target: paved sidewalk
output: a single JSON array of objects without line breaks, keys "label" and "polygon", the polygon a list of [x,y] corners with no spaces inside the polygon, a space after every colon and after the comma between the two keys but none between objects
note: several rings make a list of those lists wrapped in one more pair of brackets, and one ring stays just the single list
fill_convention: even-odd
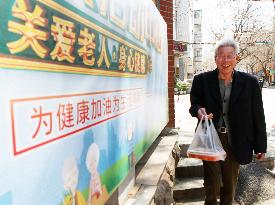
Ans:
[{"label": "paved sidewalk", "polygon": [[275,205],[275,199],[272,199],[262,202],[255,204],[258,205]]},{"label": "paved sidewalk", "polygon": [[[204,205],[204,201],[199,201],[195,202],[181,203],[176,203],[176,205]],[[275,199],[270,199],[272,200],[268,200],[260,203],[256,203],[253,205],[275,205]],[[233,205],[240,205],[237,203],[233,203]]]}]

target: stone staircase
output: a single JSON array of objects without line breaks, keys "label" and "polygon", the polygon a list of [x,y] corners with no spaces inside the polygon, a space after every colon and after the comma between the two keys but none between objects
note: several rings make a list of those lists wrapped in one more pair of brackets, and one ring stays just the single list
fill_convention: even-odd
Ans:
[{"label": "stone staircase", "polygon": [[[177,205],[204,205],[204,197],[205,195],[203,185],[203,168],[202,161],[198,159],[187,158],[186,152],[189,146],[190,141],[179,145],[181,150],[181,157],[175,169],[175,181],[173,189],[173,196],[174,200]],[[256,162],[271,170],[274,169],[274,157],[267,157],[264,161]]]},{"label": "stone staircase", "polygon": [[184,204],[190,204],[190,205],[196,202],[202,204],[203,204],[204,194],[205,196],[203,185],[203,170],[202,161],[198,159],[188,158],[187,159],[186,153],[187,147],[188,149],[189,144],[184,144],[180,146],[180,147],[182,151],[180,160],[177,165],[175,169],[175,183],[173,189],[173,196],[176,203],[180,202]]}]

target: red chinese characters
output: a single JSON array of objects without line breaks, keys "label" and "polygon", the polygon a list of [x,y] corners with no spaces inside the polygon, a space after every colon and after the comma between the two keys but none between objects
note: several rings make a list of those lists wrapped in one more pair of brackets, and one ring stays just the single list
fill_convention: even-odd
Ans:
[{"label": "red chinese characters", "polygon": [[33,119],[37,119],[38,122],[37,127],[33,135],[32,136],[33,139],[36,138],[37,135],[41,128],[42,124],[44,125],[46,130],[45,133],[47,135],[51,134],[52,130],[52,114],[51,112],[47,112],[43,113],[42,111],[42,107],[40,106],[38,111],[36,108],[33,109],[34,113],[31,117]]},{"label": "red chinese characters", "polygon": [[86,101],[82,100],[81,102],[77,103],[77,124],[81,123],[84,124],[85,122],[90,120],[89,113],[89,101]]},{"label": "red chinese characters", "polygon": [[14,154],[16,155],[62,138],[70,136],[78,132],[119,116],[131,110],[138,108],[142,102],[140,98],[142,95],[142,89],[139,88],[135,89],[108,91],[94,93],[74,94],[75,95],[49,96],[36,98],[11,100],[12,110],[13,132]]},{"label": "red chinese characters", "polygon": [[63,130],[65,126],[66,127],[73,127],[74,125],[74,120],[73,109],[73,105],[70,103],[65,104],[67,105],[63,104],[59,104],[58,111],[57,110],[58,124],[59,130]]}]

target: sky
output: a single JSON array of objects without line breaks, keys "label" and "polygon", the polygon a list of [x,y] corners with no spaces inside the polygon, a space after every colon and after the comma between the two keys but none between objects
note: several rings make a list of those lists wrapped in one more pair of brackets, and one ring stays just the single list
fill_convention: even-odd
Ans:
[{"label": "sky", "polygon": [[[202,23],[203,41],[207,41],[211,40],[212,31],[213,29],[222,28],[226,23],[226,17],[230,15],[232,7],[236,6],[240,7],[242,5],[233,5],[236,3],[229,3],[232,5],[231,8],[225,7],[223,7],[219,5],[221,1],[219,0],[198,0],[194,1],[194,9],[203,9],[202,14],[203,18]],[[257,7],[260,14],[261,18],[265,19],[265,22],[269,24],[268,29],[272,28],[272,20],[274,13],[273,1],[271,0],[265,0],[261,1],[253,2],[254,6]],[[242,3],[246,2],[246,0],[241,0],[241,4]]]},{"label": "sky", "polygon": [[[194,0],[194,10],[198,9],[202,9],[202,41],[206,43],[216,43],[213,37],[213,30],[217,30],[227,24],[229,25],[231,21],[227,21],[228,16],[232,15],[232,7],[236,9],[246,2],[246,0],[239,0],[241,4],[237,5],[236,3],[227,1],[231,4],[230,7],[222,6],[225,4],[221,4],[221,0]],[[261,1],[253,2],[253,4],[259,13],[260,17],[265,20],[263,21],[267,24],[266,29],[272,29],[273,23],[274,9],[274,5],[272,0],[263,0]],[[208,58],[212,58],[213,46],[209,46],[206,44],[203,50],[203,57],[204,59]],[[227,30],[221,30],[225,35],[231,37],[232,33]]]}]

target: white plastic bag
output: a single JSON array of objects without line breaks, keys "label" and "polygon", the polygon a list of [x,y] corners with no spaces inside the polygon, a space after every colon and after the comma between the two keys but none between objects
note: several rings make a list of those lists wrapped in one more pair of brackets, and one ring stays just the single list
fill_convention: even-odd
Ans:
[{"label": "white plastic bag", "polygon": [[[206,115],[205,117],[205,121],[203,124],[203,117],[200,121],[196,131],[192,142],[189,147],[187,151],[187,156],[192,158],[196,158],[207,161],[214,161],[225,160],[226,156],[226,153],[223,148],[220,140],[213,123],[211,119],[209,120]],[[210,126],[209,124],[210,121]]]}]

